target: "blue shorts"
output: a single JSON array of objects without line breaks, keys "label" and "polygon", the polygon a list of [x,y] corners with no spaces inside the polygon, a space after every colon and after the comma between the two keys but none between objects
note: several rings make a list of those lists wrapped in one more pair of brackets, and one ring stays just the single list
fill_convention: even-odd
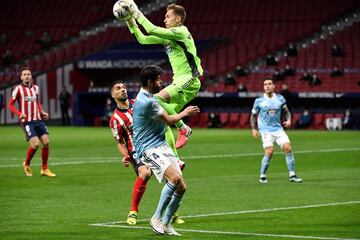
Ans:
[{"label": "blue shorts", "polygon": [[46,126],[44,122],[45,121],[39,120],[37,121],[33,121],[22,123],[21,122],[21,126],[24,131],[26,139],[26,141],[29,141],[30,138],[35,137],[40,137],[46,134],[49,134]]}]

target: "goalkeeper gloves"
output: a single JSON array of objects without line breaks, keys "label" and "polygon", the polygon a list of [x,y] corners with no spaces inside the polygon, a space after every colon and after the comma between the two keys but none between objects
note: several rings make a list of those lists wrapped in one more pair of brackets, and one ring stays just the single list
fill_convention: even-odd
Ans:
[{"label": "goalkeeper gloves", "polygon": [[138,26],[134,18],[132,17],[127,21],[126,22],[129,28],[135,27],[139,27]]},{"label": "goalkeeper gloves", "polygon": [[126,0],[124,1],[128,3],[128,8],[130,13],[133,17],[133,18],[137,19],[143,15],[141,11],[139,10],[137,5],[136,4],[133,0]]}]

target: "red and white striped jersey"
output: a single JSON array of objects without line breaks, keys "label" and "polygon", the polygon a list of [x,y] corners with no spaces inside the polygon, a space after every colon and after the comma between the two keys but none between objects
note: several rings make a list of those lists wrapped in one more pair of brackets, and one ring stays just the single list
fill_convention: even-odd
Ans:
[{"label": "red and white striped jersey", "polygon": [[134,99],[130,99],[129,101],[129,105],[130,105],[128,109],[122,109],[116,108],[112,114],[110,120],[109,125],[112,131],[113,136],[118,143],[125,143],[129,152],[130,153],[135,151],[135,148],[133,140],[133,119],[132,115],[133,111],[133,107]]},{"label": "red and white striped jersey", "polygon": [[32,83],[30,87],[28,87],[22,84],[16,86],[12,93],[12,96],[10,100],[12,103],[16,101],[18,102],[19,106],[19,110],[17,110],[14,106],[13,109],[11,109],[14,113],[18,115],[22,113],[26,114],[26,118],[25,119],[21,119],[21,122],[27,122],[32,121],[41,120],[41,116],[40,113],[42,110],[39,100],[39,88],[37,85],[33,84]]}]

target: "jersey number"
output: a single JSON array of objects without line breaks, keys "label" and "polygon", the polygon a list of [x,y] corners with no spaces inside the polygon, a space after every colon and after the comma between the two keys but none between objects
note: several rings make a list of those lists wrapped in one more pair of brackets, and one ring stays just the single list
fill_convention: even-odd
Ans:
[{"label": "jersey number", "polygon": [[26,125],[25,128],[26,132],[28,136],[31,136],[31,133],[29,125]]}]

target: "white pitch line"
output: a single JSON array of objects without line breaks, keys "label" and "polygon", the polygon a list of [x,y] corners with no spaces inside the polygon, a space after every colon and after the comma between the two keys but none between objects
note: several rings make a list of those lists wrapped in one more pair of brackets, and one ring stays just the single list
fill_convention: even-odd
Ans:
[{"label": "white pitch line", "polygon": [[[360,240],[360,239],[341,238],[329,237],[312,236],[292,235],[281,234],[261,233],[237,232],[220,231],[212,230],[207,230],[185,229],[180,229],[176,228],[177,231],[182,232],[206,233],[211,234],[217,234],[232,235],[253,236],[271,237],[284,238],[304,239],[308,239],[329,240]],[[96,224],[92,224],[89,226],[100,227],[120,228],[133,229],[147,229],[145,230],[152,229],[149,227],[136,226],[120,225],[116,225]]]},{"label": "white pitch line", "polygon": [[[77,160],[87,160],[85,161],[58,162],[52,163],[50,165],[73,165],[88,164],[109,163],[113,163],[120,162],[120,157],[51,157],[52,160],[70,160],[68,159]],[[185,160],[192,159],[198,159],[221,158],[231,158],[240,157],[259,156],[263,156],[263,152],[259,152],[255,153],[246,153],[224,154],[211,155],[189,156],[181,156],[180,158]],[[306,150],[294,151],[295,154],[320,153],[338,152],[355,151],[360,151],[360,148],[338,148],[334,149],[328,149]],[[8,164],[6,165],[0,165],[0,168],[7,168],[23,166],[20,164]],[[0,157],[0,160],[20,160],[17,158],[12,158]],[[41,164],[32,164],[32,166],[41,166]],[[284,154],[281,152],[276,152],[273,154]],[[88,161],[90,160],[96,160],[94,161]]]},{"label": "white pitch line", "polygon": [[[299,209],[316,208],[320,207],[335,206],[343,205],[360,204],[360,201],[350,201],[346,202],[340,202],[330,203],[316,204],[297,206],[285,207],[271,208],[265,209],[245,210],[226,212],[215,213],[203,214],[193,215],[181,216],[181,218],[198,218],[207,217],[220,216],[231,215],[246,214],[251,213],[270,212],[281,211]],[[98,223],[96,224],[112,225],[119,224],[123,224],[127,222],[125,221],[114,221],[112,222],[102,223]],[[138,219],[137,222],[143,222],[150,221],[150,219]],[[95,224],[91,224],[89,225],[93,225]]]}]

